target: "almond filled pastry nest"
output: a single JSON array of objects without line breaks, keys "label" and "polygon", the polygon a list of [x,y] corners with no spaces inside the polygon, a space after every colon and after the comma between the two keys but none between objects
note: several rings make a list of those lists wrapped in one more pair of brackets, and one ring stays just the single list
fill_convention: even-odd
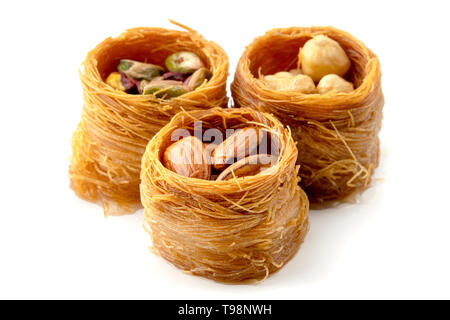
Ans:
[{"label": "almond filled pastry nest", "polygon": [[[379,161],[379,141],[378,134],[381,128],[384,99],[382,94],[380,65],[377,56],[360,41],[348,33],[331,27],[292,28],[274,29],[255,39],[246,49],[239,61],[232,86],[232,95],[237,107],[249,107],[273,114],[279,118],[283,124],[291,128],[294,140],[298,143],[301,185],[308,195],[312,205],[319,206],[347,198],[370,184],[371,177]],[[341,55],[335,61],[341,64],[324,72],[313,60],[318,56],[311,48],[315,45],[318,49],[325,44],[331,43],[329,52],[320,52],[319,56],[324,57],[334,52]],[[286,90],[278,90],[287,83],[293,87]],[[284,79],[289,78],[288,69],[292,74],[289,82]],[[301,91],[294,91],[298,87]]]},{"label": "almond filled pastry nest", "polygon": [[[227,107],[226,84],[228,72],[228,57],[221,47],[212,41],[208,41],[192,29],[179,25],[187,31],[178,31],[159,28],[139,28],[129,29],[116,38],[108,38],[87,54],[80,71],[84,103],[80,122],[72,138],[72,154],[69,171],[71,187],[79,197],[103,204],[105,214],[113,215],[133,212],[141,206],[139,190],[141,157],[148,142],[179,110],[204,110],[216,106]],[[191,70],[176,69],[174,62],[179,62],[180,51],[182,55],[195,57],[198,66]],[[202,66],[202,78],[196,77],[197,83],[193,84],[194,71]],[[163,65],[169,66],[169,72],[165,72]],[[167,61],[171,56],[174,61]]]},{"label": "almond filled pastry nest", "polygon": [[[215,108],[205,111],[183,111],[174,116],[171,122],[162,128],[149,143],[142,159],[141,184],[141,197],[145,210],[144,216],[146,229],[151,235],[154,251],[177,267],[190,273],[223,282],[238,282],[264,279],[270,274],[278,270],[294,256],[304,239],[309,227],[308,218],[309,203],[306,195],[299,186],[298,167],[296,161],[298,152],[290,132],[274,116],[248,108],[236,109]],[[196,138],[195,127],[201,123],[201,136],[207,137],[210,130],[223,134],[228,130],[237,129],[237,135],[251,128],[267,133],[270,141],[270,157],[276,160],[263,169],[258,165],[239,166],[240,161],[223,164],[214,163],[214,167],[207,162],[207,158],[200,155],[212,145]],[[176,164],[176,157],[185,159],[190,158],[198,160],[198,165]],[[174,133],[181,129],[187,134],[179,142],[173,142]],[[220,144],[212,147],[214,160],[219,157]],[[245,159],[264,156],[258,153]],[[238,144],[235,151],[245,144]],[[255,166],[262,170],[254,170]],[[229,170],[235,166],[236,170]]]}]

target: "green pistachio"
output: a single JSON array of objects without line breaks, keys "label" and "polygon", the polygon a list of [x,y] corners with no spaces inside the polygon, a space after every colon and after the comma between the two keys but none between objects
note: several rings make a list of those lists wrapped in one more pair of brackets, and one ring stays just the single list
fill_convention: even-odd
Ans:
[{"label": "green pistachio", "polygon": [[211,78],[212,74],[207,68],[200,68],[192,74],[187,84],[190,90],[194,90],[204,83],[205,80],[209,80]]},{"label": "green pistachio", "polygon": [[188,88],[183,85],[183,82],[171,80],[154,80],[149,83],[145,84],[142,90],[144,95],[153,94],[159,98],[171,98],[180,96],[188,92]]},{"label": "green pistachio", "polygon": [[136,63],[136,61],[124,59],[121,59],[117,67],[118,71],[124,72],[131,68],[134,63]]},{"label": "green pistachio", "polygon": [[119,62],[117,69],[133,79],[140,80],[144,79],[149,80],[159,76],[164,73],[164,69],[157,65],[146,63],[139,62],[131,60],[124,59]]},{"label": "green pistachio", "polygon": [[200,58],[196,54],[191,52],[184,51],[182,52],[178,52],[173,54],[166,58],[166,66],[169,71],[173,72],[192,73],[201,68],[205,66],[204,65]]},{"label": "green pistachio", "polygon": [[159,83],[159,81],[164,80],[162,76],[160,76],[150,80],[141,80],[139,85],[138,90],[142,95],[146,86],[147,87],[150,83],[154,82]]}]

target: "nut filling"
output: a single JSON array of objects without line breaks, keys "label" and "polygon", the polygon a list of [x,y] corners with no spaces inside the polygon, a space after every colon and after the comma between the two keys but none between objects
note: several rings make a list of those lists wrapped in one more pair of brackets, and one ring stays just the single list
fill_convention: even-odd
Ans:
[{"label": "nut filling", "polygon": [[[151,238],[155,253],[186,272],[222,282],[233,283],[261,281],[284,266],[297,252],[309,229],[308,215],[309,203],[306,195],[298,185],[298,167],[295,163],[298,151],[290,132],[275,116],[245,108],[232,108],[228,109],[212,108],[199,111],[181,111],[150,141],[142,158],[141,179],[141,197],[144,208],[144,225]],[[204,161],[212,153],[228,161],[218,169]],[[209,169],[211,174],[208,181]]]},{"label": "nut filling", "polygon": [[[340,93],[349,93],[353,91],[354,87],[352,83],[344,79],[351,66],[351,62],[347,55],[338,42],[324,35],[318,35],[306,42],[303,47],[299,49],[298,58],[298,68],[287,71],[278,72],[272,75],[259,75],[259,79],[269,88],[278,91],[291,91],[306,94],[325,94],[329,92]],[[317,88],[315,83],[318,83]]]},{"label": "nut filling", "polygon": [[121,59],[117,67],[117,71],[110,73],[105,82],[114,89],[133,94],[153,95],[158,98],[163,99],[168,99],[180,96],[196,89],[204,84],[211,79],[212,75],[211,71],[207,69],[201,59],[195,53],[184,51],[174,53],[167,57],[165,61],[165,68],[161,66],[127,59]]},{"label": "nut filling", "polygon": [[[239,128],[229,128],[224,132],[218,129],[210,128],[203,132],[194,132],[194,136],[190,133],[180,132],[181,139],[172,142],[164,151],[162,162],[166,168],[180,175],[192,178],[222,181],[256,175],[271,167],[278,162],[278,151],[276,137],[271,135],[267,130],[254,126]],[[179,133],[175,131],[171,137],[176,137]],[[214,142],[205,142],[201,140],[212,140],[213,137]],[[201,127],[201,122],[195,125]],[[203,139],[196,137],[202,135]]]}]

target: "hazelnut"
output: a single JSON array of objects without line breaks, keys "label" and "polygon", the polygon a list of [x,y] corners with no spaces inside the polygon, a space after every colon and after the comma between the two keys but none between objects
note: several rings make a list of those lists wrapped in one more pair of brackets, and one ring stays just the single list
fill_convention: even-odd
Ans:
[{"label": "hazelnut", "polygon": [[304,74],[302,70],[300,69],[291,69],[289,72],[290,74],[294,76],[302,74]]},{"label": "hazelnut", "polygon": [[316,87],[313,80],[308,76],[306,75],[300,74],[295,76],[294,76],[292,80],[291,81],[292,90],[299,91],[306,94],[311,94],[316,92]]},{"label": "hazelnut", "polygon": [[323,35],[318,35],[305,43],[299,54],[301,60],[301,64],[303,72],[317,82],[323,77],[328,74],[336,74],[343,77],[349,69],[351,63],[347,55],[338,42]]},{"label": "hazelnut", "polygon": [[275,90],[282,91],[296,91],[307,94],[314,93],[316,92],[316,88],[313,80],[308,76],[301,74],[295,75],[295,76],[288,72],[281,72],[274,75],[269,75],[264,77],[263,81],[271,88]]},{"label": "hazelnut", "polygon": [[291,72],[282,71],[280,72],[278,72],[271,76],[274,76],[276,78],[292,78],[293,74],[289,73]]},{"label": "hazelnut", "polygon": [[352,83],[347,81],[341,77],[335,74],[331,74],[324,76],[320,81],[317,87],[317,89],[320,94],[324,94],[328,92],[334,91],[335,92],[342,92],[347,93],[351,92],[355,89],[354,88]]}]

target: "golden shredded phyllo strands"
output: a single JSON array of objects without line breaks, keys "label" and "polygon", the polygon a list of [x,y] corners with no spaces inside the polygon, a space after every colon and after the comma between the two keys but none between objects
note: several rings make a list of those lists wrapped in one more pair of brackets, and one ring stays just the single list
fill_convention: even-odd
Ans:
[{"label": "golden shredded phyllo strands", "polygon": [[[371,176],[379,161],[379,141],[378,134],[381,128],[384,100],[381,88],[381,74],[378,58],[364,44],[348,33],[331,27],[292,27],[283,29],[274,29],[257,38],[248,46],[239,60],[231,90],[236,106],[253,108],[274,114],[285,124],[291,128],[294,140],[298,142],[301,184],[313,205],[323,205],[338,200],[342,200],[369,185]],[[351,61],[351,67],[345,78],[353,83],[355,89],[349,93],[306,94],[278,91],[270,88],[258,79],[260,74],[266,75],[298,67],[298,51],[309,39],[319,35],[325,35],[339,43]]]},{"label": "golden shredded phyllo strands", "polygon": [[[139,180],[141,157],[149,140],[182,108],[186,110],[208,109],[214,106],[226,107],[227,103],[226,90],[226,81],[228,73],[228,58],[224,51],[216,43],[206,40],[193,30],[183,26],[188,31],[178,31],[159,28],[139,28],[129,29],[116,38],[107,38],[88,54],[80,71],[80,78],[82,83],[84,103],[81,120],[72,138],[72,154],[69,173],[72,189],[82,198],[92,201],[100,202],[104,206],[105,214],[115,214],[132,213],[141,206],[139,194]],[[172,99],[159,99],[152,95],[133,95],[115,89],[104,82],[111,72],[115,71],[120,59],[127,59],[163,65],[167,56],[177,51],[189,51],[198,55],[213,74],[209,81],[193,91]]]},{"label": "golden shredded phyllo strands", "polygon": [[[297,149],[289,129],[285,129],[274,116],[247,108],[237,109],[224,109],[216,108],[206,111],[180,112],[154,136],[148,145],[142,160],[141,183],[141,197],[145,210],[145,226],[152,238],[154,251],[177,267],[190,273],[223,282],[238,282],[264,279],[270,274],[278,270],[295,255],[308,230],[308,198],[298,185]],[[172,142],[172,133],[178,129],[193,130],[195,121],[201,122],[204,128],[214,128],[224,132],[228,128],[251,126],[258,126],[268,131],[272,137],[278,137],[278,162],[261,173],[255,175],[221,181],[198,179],[180,175],[166,168],[161,162],[165,150]]]}]

